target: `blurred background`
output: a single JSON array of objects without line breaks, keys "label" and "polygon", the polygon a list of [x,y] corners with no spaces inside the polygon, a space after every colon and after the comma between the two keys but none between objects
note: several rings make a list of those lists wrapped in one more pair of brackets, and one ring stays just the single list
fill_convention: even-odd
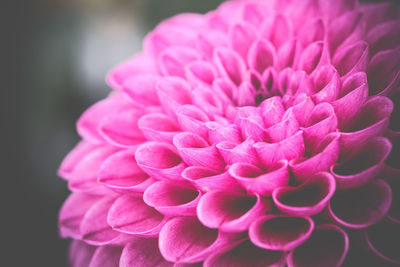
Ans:
[{"label": "blurred background", "polygon": [[4,31],[1,38],[2,80],[2,120],[7,124],[1,128],[2,152],[1,169],[5,170],[2,177],[6,182],[2,196],[5,213],[1,215],[2,231],[6,232],[1,243],[5,244],[6,249],[0,258],[0,266],[51,266],[58,267],[67,266],[67,252],[69,241],[58,238],[57,219],[59,209],[69,193],[66,182],[59,178],[56,174],[60,162],[79,140],[75,128],[75,124],[81,113],[93,103],[105,97],[110,91],[104,81],[106,73],[115,65],[141,50],[141,43],[146,33],[162,20],[180,12],[205,12],[215,8],[222,0],[69,0],[15,0],[2,4],[1,8]]},{"label": "blurred background", "polygon": [[59,238],[57,227],[58,212],[63,202],[68,195],[67,184],[55,174],[63,158],[79,140],[75,127],[75,123],[83,111],[95,102],[105,97],[110,90],[104,82],[105,74],[116,64],[138,52],[141,48],[141,42],[146,33],[162,20],[180,12],[205,12],[216,7],[223,0],[29,0],[12,0],[1,4],[1,26],[2,32],[0,46],[1,60],[2,100],[0,105],[3,124],[1,130],[1,164],[3,184],[1,223],[2,237],[1,242],[6,248],[0,258],[0,266],[67,266],[67,251],[69,241]]}]

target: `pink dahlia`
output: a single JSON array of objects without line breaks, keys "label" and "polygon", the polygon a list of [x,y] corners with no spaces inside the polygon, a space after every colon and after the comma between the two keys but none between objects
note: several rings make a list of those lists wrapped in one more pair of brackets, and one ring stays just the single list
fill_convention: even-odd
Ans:
[{"label": "pink dahlia", "polygon": [[72,193],[61,209],[59,220],[61,236],[72,238],[70,259],[72,266],[287,266],[295,267],[340,266],[357,257],[365,257],[367,251],[387,262],[400,264],[400,168],[397,159],[400,149],[400,7],[389,3],[360,4],[355,0],[279,0],[252,1],[228,1],[217,9],[206,14],[182,14],[162,22],[145,39],[142,52],[118,66],[108,75],[107,82],[114,90],[108,97],[89,108],[78,121],[77,130],[83,140],[75,147],[62,163],[59,174],[67,180]]}]

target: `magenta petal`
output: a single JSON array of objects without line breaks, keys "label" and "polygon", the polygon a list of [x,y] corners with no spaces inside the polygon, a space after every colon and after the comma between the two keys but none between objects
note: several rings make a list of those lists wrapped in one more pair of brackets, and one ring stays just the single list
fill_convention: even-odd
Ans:
[{"label": "magenta petal", "polygon": [[323,171],[329,171],[330,167],[338,160],[339,154],[339,146],[340,134],[335,132],[328,135],[322,140],[312,153],[310,158],[298,158],[292,159],[289,163],[290,169],[292,172],[296,181],[302,183],[314,174]]},{"label": "magenta petal", "polygon": [[[239,108],[236,117],[235,122],[241,130],[242,137],[245,139],[251,138],[251,139],[259,141],[264,140],[266,133],[264,126],[263,120],[257,108],[253,107],[246,106],[246,107]],[[231,142],[231,140],[227,140]]]},{"label": "magenta petal", "polygon": [[234,25],[230,33],[231,45],[234,50],[243,58],[246,58],[250,46],[256,38],[256,33],[254,27],[253,28],[251,24],[238,24]]},{"label": "magenta petal", "polygon": [[80,230],[79,229],[82,219],[89,209],[99,201],[100,197],[92,195],[81,193],[72,193],[67,199],[63,205],[60,211],[58,221],[59,219],[59,229],[61,237],[71,237],[77,239],[81,238]]},{"label": "magenta petal", "polygon": [[369,99],[360,109],[354,119],[354,122],[346,128],[342,130],[340,142],[341,146],[341,157],[344,158],[360,148],[369,138],[376,136],[381,136],[387,128],[389,124],[389,117],[393,110],[393,102],[389,98],[376,96]]},{"label": "magenta petal", "polygon": [[89,245],[82,241],[78,240],[73,240],[71,243],[69,251],[69,263],[71,267],[75,267],[88,266],[97,247]]},{"label": "magenta petal", "polygon": [[308,217],[300,217],[280,216],[268,215],[259,218],[250,226],[249,233],[250,240],[257,246],[269,250],[279,250],[288,251],[292,250],[306,241],[310,236],[314,229],[314,223],[312,219]]},{"label": "magenta petal", "polygon": [[186,164],[194,166],[203,166],[212,168],[217,170],[221,170],[226,166],[218,151],[215,145],[209,146],[207,142],[201,137],[195,134],[187,132],[183,132],[175,136],[173,140],[174,145],[176,146],[180,155]]},{"label": "magenta petal", "polygon": [[276,164],[266,171],[263,171],[257,167],[253,165],[245,163],[235,163],[230,167],[229,172],[236,180],[243,187],[249,192],[260,194],[262,196],[271,196],[274,189],[281,186],[287,186],[289,182],[289,172],[287,160],[283,160],[276,163]]},{"label": "magenta petal", "polygon": [[299,60],[298,67],[299,70],[302,70],[309,74],[313,72],[318,66],[321,66],[326,64],[329,63],[329,57],[327,49],[325,43],[322,41],[319,41],[312,43],[307,47],[304,50]]},{"label": "magenta petal", "polygon": [[254,143],[252,139],[248,139],[238,145],[233,143],[227,142],[219,142],[216,146],[227,165],[231,165],[237,162],[241,162],[248,163],[258,166],[261,164],[257,154],[254,148],[253,149]]},{"label": "magenta petal", "polygon": [[398,26],[400,22],[398,18],[393,20],[377,25],[369,31],[366,37],[365,37],[367,41],[371,44],[371,53],[373,56],[376,52],[396,48],[400,42],[400,32]]},{"label": "magenta petal", "polygon": [[325,27],[324,22],[322,19],[318,18],[318,19],[313,20],[302,26],[298,33],[298,39],[303,46],[304,47],[305,47],[314,42],[319,41],[323,41],[325,37]]},{"label": "magenta petal", "polygon": [[184,79],[177,77],[165,77],[156,85],[157,89],[157,92],[159,100],[163,108],[167,114],[175,118],[176,116],[176,111],[180,105],[192,104],[192,100],[191,89],[188,83]]},{"label": "magenta petal", "polygon": [[260,106],[260,112],[262,116],[264,123],[267,128],[272,126],[281,121],[283,116],[285,112],[285,109],[283,105],[282,100],[280,97],[276,96],[275,97],[271,97],[262,102]]},{"label": "magenta petal", "polygon": [[[314,148],[325,138],[327,134],[336,131],[338,125],[338,121],[333,108],[329,103],[324,102],[315,106],[313,110],[308,117],[305,123],[305,127],[302,129],[306,148]],[[306,150],[312,150],[310,149],[306,149]]]},{"label": "magenta petal", "polygon": [[262,249],[255,246],[248,240],[239,244],[232,249],[222,253],[216,253],[207,259],[204,264],[205,267],[211,267],[215,266],[224,267],[241,267],[252,266],[275,267],[281,267],[285,266],[285,254],[280,251],[274,251]]},{"label": "magenta petal", "polygon": [[331,200],[328,209],[330,214],[335,221],[344,226],[352,228],[366,228],[379,221],[386,215],[390,207],[392,199],[392,192],[389,185],[382,180],[376,180],[366,185],[352,189],[344,191],[335,195]]},{"label": "magenta petal", "polygon": [[313,78],[315,86],[315,90],[313,92],[312,98],[316,103],[325,102],[330,102],[336,100],[339,94],[341,87],[340,77],[338,72],[337,72],[336,68],[331,65],[324,65],[316,70],[314,73]]},{"label": "magenta petal", "polygon": [[266,30],[266,35],[268,39],[272,42],[275,47],[279,47],[285,42],[292,37],[292,31],[291,24],[287,17],[282,14],[277,14],[273,19],[271,24],[269,24]]},{"label": "magenta petal", "polygon": [[169,261],[176,262],[191,263],[203,260],[212,252],[218,251],[229,244],[235,236],[231,236],[222,233],[218,233],[218,230],[208,228],[204,226],[198,221],[196,217],[175,217],[166,223],[162,229],[159,236],[159,245],[160,251],[164,258]]},{"label": "magenta petal", "polygon": [[209,136],[210,142],[217,144],[218,143],[227,140],[234,143],[240,143],[242,140],[241,135],[239,129],[235,124],[223,125],[220,124],[216,122],[207,122],[206,125],[209,130]]},{"label": "magenta petal", "polygon": [[373,226],[366,229],[364,235],[367,247],[373,252],[380,257],[389,262],[393,263],[397,265],[400,264],[400,257],[398,251],[398,242],[400,239],[400,229],[399,224],[393,222],[389,222],[382,220],[381,222]]},{"label": "magenta petal", "polygon": [[156,236],[159,232],[164,222],[164,216],[148,205],[144,202],[140,194],[124,194],[115,201],[109,210],[107,220],[108,224],[115,230],[122,233],[147,236]]},{"label": "magenta petal", "polygon": [[193,105],[184,105],[177,109],[178,123],[183,130],[197,134],[203,137],[208,137],[208,129],[205,124],[205,123],[209,121],[209,116],[197,107]]},{"label": "magenta petal", "polygon": [[360,41],[345,47],[338,49],[333,57],[332,62],[334,66],[335,66],[339,73],[344,79],[349,76],[353,74],[358,72],[362,72],[366,71],[369,59],[369,44],[363,41]]},{"label": "magenta petal", "polygon": [[291,109],[288,109],[284,115],[281,122],[275,124],[266,129],[269,139],[270,142],[281,142],[286,139],[294,135],[298,132],[299,128],[299,125],[293,112]]},{"label": "magenta petal", "polygon": [[259,216],[265,213],[271,209],[271,205],[270,201],[260,197],[261,196],[249,196],[239,193],[219,191],[211,191],[213,192],[208,192],[201,197],[197,209],[197,215],[201,223],[210,228],[220,229],[225,232],[239,232],[247,230],[252,221]]},{"label": "magenta petal", "polygon": [[141,117],[137,123],[139,128],[142,132],[145,137],[149,140],[156,141],[167,142],[172,143],[173,138],[180,130],[180,129],[176,122],[167,116],[161,113],[152,113]]},{"label": "magenta petal", "polygon": [[153,177],[158,179],[177,180],[182,180],[180,174],[185,167],[185,165],[176,150],[173,146],[165,143],[153,142],[147,142],[138,147],[136,151],[135,156],[137,163],[146,173]]},{"label": "magenta petal", "polygon": [[338,226],[327,224],[317,226],[310,238],[303,244],[289,254],[287,263],[289,267],[313,267],[328,266],[337,267],[341,266],[346,256],[349,249],[349,238],[346,232]]},{"label": "magenta petal", "polygon": [[390,209],[387,215],[387,218],[392,221],[396,223],[400,224],[400,180],[398,175],[397,178],[395,178],[388,180],[388,182],[391,188],[393,197]]},{"label": "magenta petal", "polygon": [[227,171],[220,173],[210,168],[198,166],[192,166],[185,169],[181,174],[183,178],[189,181],[197,188],[202,191],[221,190],[234,191],[243,191],[243,189]]},{"label": "magenta petal", "polygon": [[98,172],[100,168],[103,163],[108,157],[116,152],[116,148],[105,146],[98,146],[83,157],[77,164],[71,173],[68,181],[70,189],[74,191],[78,191],[96,193],[104,193],[105,188],[101,186],[97,182],[97,178]]},{"label": "magenta petal", "polygon": [[191,63],[187,65],[185,69],[186,73],[186,76],[189,82],[194,86],[198,85],[199,83],[212,84],[212,83],[216,76],[216,71],[212,65],[206,61],[202,61],[198,60]]},{"label": "magenta petal", "polygon": [[119,264],[120,267],[172,267],[173,263],[167,262],[162,256],[159,251],[158,244],[158,239],[154,238],[138,238],[125,245],[122,251]]},{"label": "magenta petal", "polygon": [[88,267],[118,267],[122,250],[122,247],[116,246],[101,246],[96,249],[96,250],[92,258]]},{"label": "magenta petal", "polygon": [[277,143],[273,143],[259,142],[254,144],[254,148],[256,151],[260,159],[264,166],[268,167],[272,165],[276,162],[282,159],[286,159],[288,160],[302,156],[305,152],[303,136],[303,132],[299,131],[294,135]]},{"label": "magenta petal", "polygon": [[275,204],[278,209],[291,215],[300,216],[309,216],[314,215],[322,211],[328,203],[335,191],[335,180],[329,173],[321,172],[311,177],[298,187],[282,187],[275,189],[272,196]]},{"label": "magenta petal", "polygon": [[106,197],[99,201],[94,204],[86,213],[80,225],[80,231],[82,235],[83,240],[89,244],[100,246],[112,243],[114,241],[120,236],[120,233],[112,229],[110,225],[107,222],[107,215],[111,207],[115,200],[115,197]]},{"label": "magenta petal", "polygon": [[199,59],[199,54],[196,50],[186,46],[171,46],[163,51],[160,55],[158,59],[158,65],[162,74],[165,76],[174,76],[185,77],[185,66],[194,61]]},{"label": "magenta petal", "polygon": [[244,80],[245,68],[245,64],[239,54],[232,50],[227,48],[219,48],[214,51],[214,61],[220,73],[231,80],[234,84],[239,85]]},{"label": "magenta petal", "polygon": [[273,66],[276,60],[276,52],[274,46],[269,42],[265,40],[261,40],[254,42],[250,48],[247,59],[250,69],[254,69],[260,73],[261,73],[266,69],[271,66]]},{"label": "magenta petal", "polygon": [[293,64],[297,55],[299,49],[298,47],[298,43],[296,39],[292,39],[284,43],[279,49],[277,53],[277,61],[276,59],[275,65],[278,69],[282,69],[286,67],[292,67]]},{"label": "magenta petal", "polygon": [[172,183],[163,181],[159,181],[150,186],[143,194],[143,199],[146,204],[153,207],[161,213],[168,216],[192,216],[196,214],[196,207],[201,195],[200,192],[184,184],[180,185],[176,183]]},{"label": "magenta petal", "polygon": [[123,150],[125,151],[118,152],[114,154],[105,160],[101,166],[98,175],[98,181],[108,187],[118,192],[127,192],[131,191],[138,192],[143,192],[148,186],[154,182],[154,180],[149,178],[147,174],[140,169],[136,162],[135,157],[135,150]]},{"label": "magenta petal", "polygon": [[124,109],[119,112],[111,114],[102,119],[98,127],[98,130],[102,137],[111,144],[116,146],[125,147],[131,147],[140,143],[144,141],[145,139],[138,127],[138,120],[145,113],[141,110],[137,109],[130,108],[132,109]]},{"label": "magenta petal", "polygon": [[224,112],[224,107],[222,102],[211,87],[203,85],[199,85],[196,89],[193,90],[193,102],[195,105],[203,110],[212,117],[218,115],[222,115]]},{"label": "magenta petal", "polygon": [[337,183],[337,187],[341,189],[345,189],[359,186],[363,184],[367,183],[376,177],[384,167],[384,162],[389,155],[392,148],[391,142],[387,139],[382,137],[377,137],[370,139],[346,161],[332,166],[330,170],[331,174],[335,177]]},{"label": "magenta petal", "polygon": [[138,75],[130,78],[125,81],[123,85],[123,90],[126,94],[130,96],[134,102],[142,106],[149,106],[158,105],[159,103],[156,90],[156,86],[157,82],[161,77],[156,75],[151,75]]},{"label": "magenta petal", "polygon": [[335,110],[335,112],[339,122],[339,129],[344,128],[348,126],[349,122],[351,122],[357,112],[364,103],[367,98],[368,94],[368,88],[367,77],[364,72],[360,72],[352,75],[347,78],[344,82],[338,99],[332,103],[331,103]]},{"label": "magenta petal", "polygon": [[246,106],[253,106],[256,104],[255,99],[255,97],[254,97],[256,93],[254,86],[249,82],[247,81],[243,81],[238,88],[237,92],[237,96],[236,103],[237,101],[237,106],[241,107]]},{"label": "magenta petal", "polygon": [[299,124],[299,126],[304,126],[309,115],[314,108],[315,106],[314,102],[304,93],[297,95],[297,98],[293,104],[293,106],[289,108],[290,110],[291,108],[292,112]]}]

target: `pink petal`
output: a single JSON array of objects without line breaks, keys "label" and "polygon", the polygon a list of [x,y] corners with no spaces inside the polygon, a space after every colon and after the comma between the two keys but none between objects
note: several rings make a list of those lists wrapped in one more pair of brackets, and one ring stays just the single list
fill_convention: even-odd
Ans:
[{"label": "pink petal", "polygon": [[393,110],[393,104],[391,100],[385,97],[376,96],[369,99],[360,109],[354,119],[354,122],[349,127],[342,130],[340,142],[341,146],[341,157],[346,159],[346,156],[351,155],[351,152],[357,150],[370,138],[376,136],[381,136],[387,128],[389,124],[389,117]]},{"label": "pink petal", "polygon": [[61,237],[71,237],[77,239],[81,238],[79,227],[84,216],[90,208],[98,202],[100,198],[98,196],[81,193],[72,193],[67,199],[64,203],[60,211],[58,221],[59,219],[59,229]]},{"label": "pink petal", "polygon": [[382,137],[377,137],[370,139],[357,151],[355,151],[353,155],[347,161],[331,166],[330,172],[335,178],[337,183],[337,187],[341,189],[353,188],[369,182],[377,176],[382,170],[384,166],[384,162],[389,155],[392,148],[390,141]]},{"label": "pink petal", "polygon": [[99,170],[98,175],[98,181],[104,185],[118,192],[143,192],[148,186],[154,182],[154,180],[149,178],[147,174],[140,169],[136,162],[135,157],[135,150],[124,150],[114,154],[106,159],[102,164]]},{"label": "pink petal", "polygon": [[300,216],[309,216],[314,215],[322,211],[328,203],[335,191],[335,179],[329,174],[325,172],[321,172],[311,177],[298,187],[282,187],[275,189],[272,196],[275,204],[278,209],[291,215]]},{"label": "pink petal", "polygon": [[278,69],[282,69],[286,67],[292,67],[299,50],[298,43],[297,39],[292,39],[282,44],[277,52],[277,59],[275,62],[275,64]]},{"label": "pink petal", "polygon": [[274,189],[281,186],[287,186],[289,182],[289,172],[287,160],[283,160],[276,163],[275,166],[271,166],[266,172],[253,165],[245,163],[235,163],[230,167],[229,172],[236,180],[243,187],[249,192],[260,194],[262,196],[271,196]]},{"label": "pink petal", "polygon": [[256,33],[254,27],[250,24],[246,24],[242,23],[244,24],[235,24],[230,33],[230,39],[232,48],[243,58],[247,58],[247,54],[250,47],[253,42],[256,38]]},{"label": "pink petal", "polygon": [[250,23],[255,26],[259,26],[262,22],[264,19],[265,14],[263,14],[258,5],[261,2],[254,2],[250,3],[246,3],[244,7],[243,8],[243,13],[242,15],[244,20]]},{"label": "pink petal", "polygon": [[269,201],[258,196],[247,196],[243,194],[230,192],[218,191],[211,191],[203,195],[200,200],[197,209],[197,215],[201,223],[209,228],[219,229],[225,232],[239,232],[247,230],[253,220],[271,209],[271,204]]},{"label": "pink petal", "polygon": [[298,132],[299,128],[299,126],[294,114],[292,110],[288,109],[287,111],[280,122],[273,125],[269,127],[266,131],[267,132],[269,141],[272,143],[280,142],[293,136]]},{"label": "pink petal", "polygon": [[186,164],[194,166],[203,166],[212,168],[217,170],[221,170],[225,167],[225,163],[219,153],[217,149],[214,145],[210,146],[208,144],[203,138],[195,134],[187,132],[182,132],[184,133],[180,133],[174,137],[173,142],[179,153],[182,158]]},{"label": "pink petal", "polygon": [[69,263],[71,267],[75,267],[88,266],[96,249],[96,247],[95,246],[91,246],[82,241],[78,240],[73,240],[70,247],[69,252]]},{"label": "pink petal", "polygon": [[326,64],[329,63],[329,58],[327,49],[325,43],[322,41],[319,41],[312,43],[307,47],[304,50],[299,60],[298,67],[296,67],[300,70],[304,70],[304,71],[309,74],[313,72],[318,66],[321,66]]},{"label": "pink petal", "polygon": [[241,135],[239,129],[236,125],[232,124],[226,125],[222,125],[218,123],[210,121],[206,123],[206,125],[209,130],[209,138],[210,142],[216,144],[223,141],[229,140],[230,142],[237,143],[241,143],[242,141]]},{"label": "pink petal", "polygon": [[205,259],[210,253],[221,250],[234,240],[235,235],[231,236],[223,233],[218,233],[218,231],[214,229],[210,229],[204,226],[198,221],[196,217],[175,217],[166,223],[162,229],[159,236],[159,244],[160,252],[166,260],[173,262],[191,263],[200,261]]},{"label": "pink petal", "polygon": [[377,2],[375,3],[366,3],[360,6],[364,14],[364,16],[367,22],[367,29],[371,29],[373,26],[389,20],[394,19],[398,16],[398,7],[392,3],[388,2],[383,2],[381,3]]},{"label": "pink petal", "polygon": [[308,217],[297,217],[283,216],[267,215],[259,218],[251,224],[249,231],[250,240],[258,247],[268,250],[278,250],[289,251],[294,249],[305,242],[311,235],[314,229],[314,223],[312,219]]},{"label": "pink petal", "polygon": [[94,149],[87,154],[83,157],[70,174],[69,181],[69,185],[70,189],[74,191],[78,191],[96,193],[102,193],[107,192],[107,189],[103,187],[97,182],[97,178],[98,172],[101,166],[106,159],[117,151],[115,148],[107,146],[99,146]]},{"label": "pink petal", "polygon": [[213,58],[216,65],[220,73],[224,76],[230,79],[234,84],[239,85],[244,79],[245,68],[245,64],[239,54],[232,50],[227,48],[217,48],[214,52]]},{"label": "pink petal", "polygon": [[339,95],[339,99],[331,103],[335,110],[335,112],[339,122],[339,128],[345,128],[351,121],[357,112],[361,107],[364,103],[368,95],[368,86],[366,74],[361,72],[349,76],[343,83],[342,89]]},{"label": "pink petal", "polygon": [[304,126],[309,115],[314,108],[315,106],[314,101],[304,93],[300,93],[294,102],[292,107],[289,108],[295,117],[299,124],[299,126]]},{"label": "pink petal", "polygon": [[366,71],[369,59],[369,45],[364,41],[359,41],[348,46],[338,49],[335,53],[332,60],[333,64],[336,68],[341,76],[345,79],[347,77],[353,74],[358,72],[362,72]]},{"label": "pink petal", "polygon": [[370,61],[368,66],[367,73],[369,86],[371,95],[379,94],[380,95],[386,95],[391,94],[392,90],[396,88],[396,82],[399,78],[400,74],[399,68],[400,52],[400,47],[395,49],[381,51],[375,54]]},{"label": "pink petal", "polygon": [[283,116],[285,112],[285,109],[283,105],[281,97],[275,96],[267,99],[261,103],[260,108],[261,115],[265,125],[267,128],[272,126],[281,121]]},{"label": "pink petal", "polygon": [[142,132],[143,134],[148,140],[165,142],[172,143],[173,138],[180,130],[180,129],[176,122],[169,117],[161,113],[152,113],[141,117],[137,123],[138,127]]},{"label": "pink petal", "polygon": [[198,60],[191,63],[187,65],[185,69],[186,77],[191,84],[195,86],[199,84],[199,83],[212,84],[213,81],[216,76],[216,71],[213,66],[213,65],[209,63],[206,61],[202,61]]},{"label": "pink petal", "polygon": [[213,85],[213,91],[214,89],[216,96],[217,94],[222,102],[223,102],[224,106],[233,105],[235,100],[238,98],[238,89],[235,84],[234,85],[231,81],[224,78],[218,78],[214,80]]},{"label": "pink petal", "polygon": [[396,223],[400,224],[400,180],[397,175],[397,178],[389,179],[388,180],[392,193],[392,197],[393,197],[390,209],[387,215],[387,218],[392,221]]},{"label": "pink petal", "polygon": [[228,171],[221,173],[214,170],[210,168],[198,166],[192,166],[185,169],[181,174],[183,178],[189,181],[197,188],[202,191],[225,190],[230,192],[243,191],[243,189],[235,180],[229,173]]},{"label": "pink petal", "polygon": [[203,137],[207,137],[208,133],[208,129],[205,124],[209,119],[208,115],[201,110],[197,107],[192,105],[184,105],[177,109],[178,122],[182,130],[195,133]]},{"label": "pink petal", "polygon": [[254,86],[249,82],[247,81],[243,81],[238,88],[236,103],[237,101],[237,106],[242,107],[249,106],[253,106],[256,104],[255,99],[255,97],[254,97],[256,93]]},{"label": "pink petal", "polygon": [[276,162],[282,159],[286,159],[288,160],[302,156],[305,152],[303,136],[303,132],[300,131],[288,138],[283,140],[278,143],[273,143],[259,142],[254,144],[254,148],[258,155],[263,165],[267,167],[272,165]]},{"label": "pink petal", "polygon": [[313,20],[302,26],[298,33],[297,37],[299,41],[302,45],[303,47],[307,47],[310,44],[317,41],[323,41],[325,37],[325,28],[324,21],[320,18]]},{"label": "pink petal", "polygon": [[262,249],[255,246],[248,240],[237,245],[232,249],[222,253],[216,253],[207,259],[204,264],[205,267],[211,267],[215,266],[226,267],[234,267],[257,266],[280,267],[285,266],[285,254],[280,251],[274,251]]},{"label": "pink petal", "polygon": [[258,166],[260,166],[260,160],[254,148],[253,147],[255,142],[251,139],[247,139],[242,143],[238,145],[228,142],[219,142],[216,146],[227,165],[231,165],[237,162],[241,162],[248,163]]},{"label": "pink petal", "polygon": [[397,47],[400,41],[400,31],[398,27],[400,22],[398,18],[394,20],[390,21],[377,25],[368,32],[366,39],[371,46],[371,54],[373,55],[377,52]]},{"label": "pink petal", "polygon": [[331,65],[324,65],[316,70],[313,76],[314,83],[315,89],[312,93],[312,98],[315,103],[326,102],[330,102],[336,100],[340,92],[341,86],[340,78],[339,74],[336,69],[336,68]]},{"label": "pink petal", "polygon": [[86,213],[80,225],[80,231],[82,235],[83,240],[89,244],[100,246],[104,245],[109,244],[118,239],[120,235],[117,231],[113,230],[107,222],[107,215],[111,207],[115,200],[115,196],[113,197],[106,197],[92,205],[90,209]]},{"label": "pink petal", "polygon": [[92,106],[83,113],[79,119],[77,123],[77,130],[79,134],[82,138],[91,142],[92,143],[102,143],[103,139],[100,135],[98,128],[100,121],[111,113],[118,112],[126,108],[130,104],[127,99],[120,94],[112,94],[105,99],[98,102]]},{"label": "pink petal", "polygon": [[260,73],[261,73],[266,69],[271,66],[273,66],[276,60],[276,52],[274,46],[268,41],[264,40],[260,40],[255,42],[254,42],[250,48],[248,53],[247,60],[250,68],[254,69]]},{"label": "pink petal", "polygon": [[264,31],[264,36],[266,36],[272,43],[275,47],[279,48],[281,45],[292,37],[292,26],[289,20],[282,14],[277,14],[273,19],[271,23],[268,25]]},{"label": "pink petal", "polygon": [[140,143],[144,141],[145,139],[138,127],[138,121],[143,114],[145,113],[141,110],[131,108],[133,109],[128,109],[122,110],[117,113],[110,114],[101,120],[99,125],[98,130],[102,137],[111,144],[116,146],[123,147],[131,147]]},{"label": "pink petal", "polygon": [[146,204],[153,207],[161,213],[168,216],[192,216],[196,214],[196,207],[201,195],[200,192],[191,187],[184,184],[180,185],[181,184],[167,182],[163,181],[159,181],[150,186],[143,194],[143,199]]},{"label": "pink petal", "polygon": [[151,106],[158,105],[159,103],[157,95],[156,86],[157,82],[161,77],[157,75],[153,75],[147,74],[149,75],[139,75],[129,78],[124,82],[123,87],[123,91],[136,103],[142,106]]},{"label": "pink petal", "polygon": [[315,106],[313,110],[310,114],[307,120],[303,129],[303,134],[306,147],[306,152],[314,149],[329,133],[336,131],[338,125],[338,121],[333,108],[329,103],[324,102]]},{"label": "pink petal", "polygon": [[195,105],[203,110],[212,117],[216,115],[222,115],[224,111],[223,108],[223,104],[222,102],[211,88],[203,85],[199,85],[194,91],[193,89],[193,102]]},{"label": "pink petal", "polygon": [[340,134],[335,132],[328,135],[314,148],[314,150],[309,158],[303,158],[303,157],[292,159],[289,163],[290,169],[294,176],[294,178],[297,182],[302,183],[306,181],[309,177],[316,173],[323,171],[329,171],[331,166],[338,160],[340,148],[339,147]]},{"label": "pink petal", "polygon": [[116,246],[101,246],[96,249],[96,250],[92,258],[88,267],[117,267],[119,266],[119,262],[122,250],[122,247]]},{"label": "pink petal", "polygon": [[322,12],[331,19],[341,15],[342,14],[350,11],[354,9],[357,9],[358,5],[358,1],[352,0],[340,0],[333,2],[332,2],[320,0],[318,1]]},{"label": "pink petal", "polygon": [[161,73],[165,76],[174,76],[185,77],[185,67],[190,63],[198,59],[199,59],[199,53],[194,49],[190,48],[186,46],[170,46],[163,51],[160,55],[158,59],[158,64]]},{"label": "pink petal", "polygon": [[238,111],[236,115],[235,122],[241,130],[242,137],[245,139],[252,139],[258,141],[264,140],[266,136],[266,132],[264,126],[263,120],[260,114],[258,109],[254,107],[243,107],[238,109]]},{"label": "pink petal", "polygon": [[289,267],[306,267],[333,266],[337,267],[341,266],[349,250],[349,238],[346,232],[337,226],[328,224],[327,224],[317,226],[310,238],[303,244],[290,253],[287,262]]},{"label": "pink petal", "polygon": [[153,177],[157,179],[177,180],[181,180],[180,174],[185,167],[185,165],[176,150],[173,146],[165,143],[153,142],[147,142],[138,147],[135,154],[136,161],[139,167],[143,169],[146,173]]},{"label": "pink petal", "polygon": [[396,265],[400,264],[400,257],[398,251],[398,243],[400,236],[400,228],[398,224],[392,222],[388,222],[384,220],[379,223],[373,226],[366,229],[364,236],[366,244],[370,250],[383,259]]},{"label": "pink petal", "polygon": [[344,191],[338,194],[335,194],[331,200],[328,209],[330,214],[334,220],[345,227],[354,228],[366,228],[380,221],[387,213],[390,207],[392,199],[392,192],[389,185],[382,180],[376,180],[366,185],[352,189]]},{"label": "pink petal", "polygon": [[156,85],[157,89],[157,92],[159,100],[163,108],[169,116],[176,118],[176,110],[182,105],[191,104],[192,100],[191,89],[189,85],[184,79],[177,77],[165,77]]},{"label": "pink petal", "polygon": [[148,205],[144,202],[140,194],[124,194],[115,201],[108,212],[107,223],[116,231],[128,234],[146,236],[157,236],[164,222],[164,216]]},{"label": "pink petal", "polygon": [[162,256],[159,251],[158,244],[158,239],[154,238],[136,238],[131,242],[125,245],[122,251],[119,264],[120,267],[171,267],[174,265],[166,261]]}]

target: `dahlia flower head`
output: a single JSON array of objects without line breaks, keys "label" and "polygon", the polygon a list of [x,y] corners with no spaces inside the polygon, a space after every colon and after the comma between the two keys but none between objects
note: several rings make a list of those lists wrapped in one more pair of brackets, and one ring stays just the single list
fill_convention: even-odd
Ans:
[{"label": "dahlia flower head", "polygon": [[368,254],[389,264],[400,264],[400,164],[396,159],[400,150],[400,7],[389,3],[360,4],[355,0],[286,0],[266,1],[229,1],[207,14],[181,14],[164,21],[145,37],[142,52],[116,67],[108,75],[107,82],[113,89],[109,96],[89,108],[78,121],[77,130],[82,139],[63,161],[58,174],[68,181],[71,193],[59,212],[60,236],[73,239],[70,250],[70,264],[74,266],[254,266],[326,267],[345,265],[349,259]]}]

